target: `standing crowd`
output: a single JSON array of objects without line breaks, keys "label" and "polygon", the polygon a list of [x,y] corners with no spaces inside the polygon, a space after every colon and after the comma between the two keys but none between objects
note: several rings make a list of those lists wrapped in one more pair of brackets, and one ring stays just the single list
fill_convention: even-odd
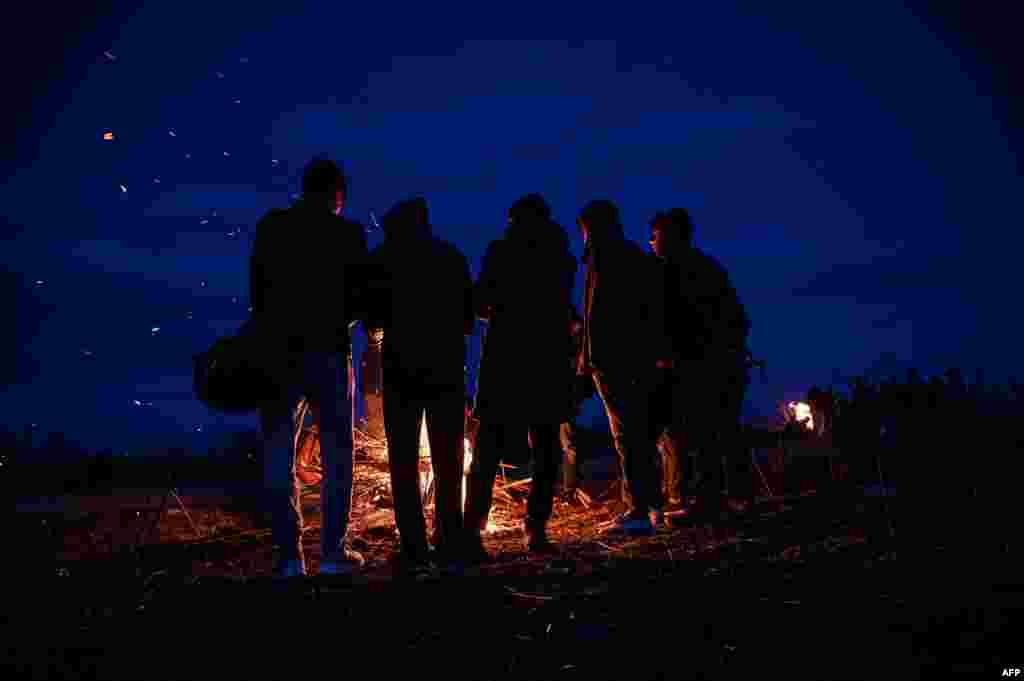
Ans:
[{"label": "standing crowd", "polygon": [[[382,341],[383,410],[396,523],[401,540],[399,563],[412,575],[433,565],[455,571],[490,559],[481,537],[487,523],[498,464],[527,439],[531,451],[533,476],[523,532],[528,552],[552,552],[546,530],[562,474],[562,495],[578,495],[575,419],[582,401],[596,392],[604,404],[618,457],[620,498],[626,507],[610,531],[649,536],[661,523],[750,507],[752,491],[747,451],[740,441],[739,416],[747,386],[749,319],[724,268],[692,244],[693,224],[685,208],[659,212],[650,223],[650,255],[625,237],[617,206],[605,199],[588,202],[575,221],[584,245],[585,284],[582,314],[571,301],[578,267],[567,231],[553,220],[548,204],[534,193],[511,205],[504,234],[488,246],[475,283],[465,255],[433,233],[426,201],[420,197],[400,202],[383,217],[384,243],[369,252],[363,227],[342,217],[348,183],[335,162],[316,159],[305,168],[302,199],[291,208],[271,211],[258,224],[250,265],[252,319],[268,355],[284,366],[278,398],[260,408],[267,498],[280,559],[275,572],[283,577],[307,574],[301,542],[302,517],[295,471],[296,424],[292,412],[300,397],[307,398],[319,429],[322,466],[320,573],[352,573],[364,560],[346,541],[353,477],[351,399],[346,359],[351,351],[350,330],[356,322]],[[464,508],[462,499],[466,392],[464,369],[466,342],[478,318],[487,322],[473,412],[478,424]],[[429,541],[418,481],[420,419],[425,417],[436,486],[434,527]],[[699,471],[700,482],[692,499],[684,497],[685,481]],[[697,471],[686,471],[687,450],[698,450]]]}]

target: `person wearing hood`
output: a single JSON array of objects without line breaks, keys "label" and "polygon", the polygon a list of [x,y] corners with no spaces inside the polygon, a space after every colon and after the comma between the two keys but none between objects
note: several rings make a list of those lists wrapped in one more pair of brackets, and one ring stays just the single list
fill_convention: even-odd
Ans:
[{"label": "person wearing hood", "polygon": [[[456,247],[432,234],[426,200],[416,198],[400,202],[381,221],[386,239],[370,253],[370,280],[367,297],[367,327],[382,335],[383,410],[396,523],[402,541],[398,563],[411,577],[432,569],[434,561],[449,569],[459,568],[463,533],[462,498],[464,455],[464,408],[466,397],[464,369],[467,336],[472,333],[475,318],[472,303],[472,282],[467,259]],[[433,539],[435,552],[432,557],[428,545],[419,478],[419,453],[421,421],[425,417],[436,490]]]},{"label": "person wearing hood", "polygon": [[353,448],[346,357],[351,351],[349,327],[363,317],[361,287],[368,248],[363,227],[340,216],[346,199],[346,179],[334,162],[323,159],[311,162],[305,169],[302,199],[289,209],[273,209],[258,222],[250,263],[251,322],[265,346],[264,352],[282,367],[280,397],[259,410],[265,446],[264,474],[272,523],[272,541],[281,551],[275,573],[282,578],[307,574],[301,541],[302,522],[295,454],[296,432],[293,411],[302,396],[308,399],[318,429],[324,473],[321,483],[322,517],[320,573],[349,574],[363,562],[361,555],[345,546],[352,492]]},{"label": "person wearing hood", "polygon": [[664,321],[663,285],[657,268],[639,246],[625,238],[617,207],[611,201],[595,200],[586,205],[577,220],[585,245],[586,277],[583,322],[583,340],[578,366],[578,374],[592,376],[598,394],[604,403],[619,460],[622,499],[627,511],[618,516],[613,529],[630,534],[652,534],[664,508],[657,462],[657,437],[649,425],[650,392],[659,381],[659,373],[672,365]]},{"label": "person wearing hood", "polygon": [[552,551],[545,532],[552,510],[560,456],[559,425],[567,420],[572,408],[571,379],[566,370],[566,359],[571,347],[568,310],[577,266],[564,229],[552,221],[550,209],[539,195],[528,195],[516,201],[508,212],[508,227],[503,237],[488,245],[476,287],[477,314],[489,323],[482,351],[475,414],[481,420],[470,474],[465,517],[469,546],[478,561],[488,560],[481,538],[491,507],[493,485],[499,462],[520,446],[526,434],[533,456],[533,476],[524,528],[527,550],[540,553]]}]

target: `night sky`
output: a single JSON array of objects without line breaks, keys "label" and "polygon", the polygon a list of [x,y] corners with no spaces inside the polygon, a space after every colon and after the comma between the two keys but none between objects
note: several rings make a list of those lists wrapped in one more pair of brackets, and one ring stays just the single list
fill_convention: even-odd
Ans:
[{"label": "night sky", "polygon": [[[204,449],[230,430],[255,427],[256,419],[218,417],[193,398],[190,357],[238,326],[247,314],[247,261],[255,223],[267,209],[288,205],[300,188],[302,166],[316,153],[337,159],[352,179],[346,215],[363,223],[412,193],[427,196],[436,233],[461,248],[477,275],[485,248],[503,229],[505,212],[515,197],[542,192],[581,253],[574,217],[591,198],[610,198],[620,205],[628,237],[646,246],[648,221],[656,210],[685,205],[697,223],[696,242],[727,266],[752,319],[752,348],[769,363],[765,382],[754,374],[747,415],[770,413],[776,401],[863,371],[900,372],[912,365],[931,375],[953,365],[996,381],[1024,373],[1019,355],[1020,188],[1005,49],[997,30],[1009,17],[967,15],[888,2],[771,9],[703,3],[672,11],[658,5],[625,5],[595,14],[520,3],[447,10],[438,5],[312,6],[174,2],[81,16],[24,6],[12,15],[5,58],[14,119],[7,127],[0,276],[15,328],[4,336],[1,408],[12,430],[36,421],[42,433],[60,431],[89,449],[188,446]],[[600,424],[604,412],[591,400],[583,420]],[[546,37],[535,40],[492,40],[497,35]]]}]

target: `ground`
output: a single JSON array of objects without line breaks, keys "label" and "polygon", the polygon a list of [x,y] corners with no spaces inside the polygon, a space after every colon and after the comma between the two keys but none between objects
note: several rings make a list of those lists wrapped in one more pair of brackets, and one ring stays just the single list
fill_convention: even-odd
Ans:
[{"label": "ground", "polygon": [[389,560],[397,538],[387,519],[386,477],[378,462],[362,461],[353,512],[354,544],[367,557],[367,569],[356,579],[317,577],[319,524],[316,495],[306,496],[308,529],[303,538],[312,577],[284,586],[268,578],[274,554],[260,516],[233,508],[231,499],[205,509],[199,498],[184,498],[187,514],[172,501],[157,523],[160,539],[135,549],[157,518],[124,507],[80,520],[78,532],[64,528],[56,563],[31,562],[8,621],[9,664],[35,678],[291,678],[329,663],[334,675],[368,674],[389,679],[413,667],[426,678],[526,679],[531,678],[643,679],[724,678],[777,673],[788,678],[934,678],[955,673],[991,676],[994,668],[1021,666],[1017,632],[1024,623],[1024,589],[1019,556],[991,543],[951,535],[942,548],[898,536],[901,509],[894,499],[841,499],[820,493],[760,504],[748,518],[724,518],[707,526],[663,529],[653,538],[628,539],[603,532],[614,508],[608,497],[607,466],[590,466],[590,508],[557,507],[550,530],[562,554],[549,561],[526,556],[516,527],[527,485],[511,487],[494,520],[504,531],[488,534],[486,544],[497,560],[474,574],[415,583],[395,579]]}]

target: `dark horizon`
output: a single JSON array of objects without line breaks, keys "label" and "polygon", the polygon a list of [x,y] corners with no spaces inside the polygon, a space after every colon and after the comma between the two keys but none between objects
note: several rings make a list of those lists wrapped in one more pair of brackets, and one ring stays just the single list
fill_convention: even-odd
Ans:
[{"label": "dark horizon", "polygon": [[[12,125],[12,162],[5,185],[0,276],[17,324],[7,339],[1,408],[11,431],[35,421],[43,432],[60,431],[89,449],[129,449],[158,439],[205,450],[211,434],[255,427],[255,418],[212,415],[191,393],[191,356],[237,328],[246,315],[246,268],[253,227],[265,210],[287,205],[298,190],[301,167],[316,153],[339,159],[353,181],[346,216],[362,222],[412,193],[427,196],[436,232],[465,252],[475,276],[488,241],[500,237],[507,208],[516,197],[536,190],[546,196],[580,256],[574,216],[592,198],[612,198],[622,211],[627,237],[646,247],[647,223],[656,210],[685,205],[695,217],[697,243],[726,265],[752,320],[751,349],[768,363],[766,382],[754,371],[746,415],[772,415],[777,403],[858,374],[901,375],[912,366],[931,376],[959,366],[969,382],[980,367],[991,384],[1024,375],[1014,278],[1022,237],[1012,226],[1018,192],[1016,100],[1008,86],[1009,22],[982,9],[920,4],[909,8],[880,3],[872,7],[759,11],[721,6],[614,18],[617,40],[582,39],[609,30],[545,13],[553,28],[566,19],[563,41],[466,41],[480,30],[465,16],[428,33],[399,30],[390,11],[297,8],[287,15],[253,7],[242,22],[232,10],[207,6],[105,10],[95,16],[43,17],[43,9],[21,8],[24,27],[41,27],[29,60],[14,48],[12,100],[25,102]],[[582,422],[605,428],[600,403],[589,401]],[[580,303],[582,274],[573,295]]]}]

